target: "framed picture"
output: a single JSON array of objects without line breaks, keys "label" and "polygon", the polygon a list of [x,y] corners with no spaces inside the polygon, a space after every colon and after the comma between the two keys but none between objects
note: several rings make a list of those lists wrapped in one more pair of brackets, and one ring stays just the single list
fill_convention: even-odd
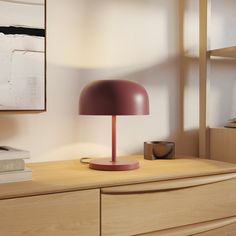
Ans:
[{"label": "framed picture", "polygon": [[46,0],[0,0],[0,111],[46,111],[46,26]]}]

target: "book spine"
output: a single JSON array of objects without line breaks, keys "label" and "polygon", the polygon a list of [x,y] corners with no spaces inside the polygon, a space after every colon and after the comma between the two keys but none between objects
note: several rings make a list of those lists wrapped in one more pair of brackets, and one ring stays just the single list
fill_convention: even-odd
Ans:
[{"label": "book spine", "polygon": [[11,171],[24,170],[25,166],[25,163],[23,159],[16,159],[14,160],[0,160],[0,172],[6,172]]},{"label": "book spine", "polygon": [[0,160],[6,160],[23,159],[29,159],[30,157],[30,152],[25,150],[16,149],[11,147],[5,146],[0,146]]},{"label": "book spine", "polygon": [[1,173],[0,176],[0,184],[5,183],[17,182],[28,181],[32,180],[32,171],[28,169],[26,169],[22,171],[16,171]]}]

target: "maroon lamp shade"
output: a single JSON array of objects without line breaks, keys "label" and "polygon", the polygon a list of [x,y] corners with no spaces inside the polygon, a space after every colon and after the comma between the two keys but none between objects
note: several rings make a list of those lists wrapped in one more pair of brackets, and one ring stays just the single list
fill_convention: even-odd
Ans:
[{"label": "maroon lamp shade", "polygon": [[149,105],[148,96],[146,90],[140,85],[136,83],[131,81],[119,80],[101,80],[99,81],[95,81],[86,86],[82,91],[80,96],[79,107],[79,114],[84,115],[145,115],[149,114]]},{"label": "maroon lamp shade", "polygon": [[112,115],[112,159],[100,159],[94,160],[90,162],[90,168],[100,170],[126,170],[135,169],[139,167],[138,161],[116,161],[116,115],[149,115],[149,102],[148,95],[146,91],[142,86],[137,83],[131,81],[121,80],[101,80],[92,82],[85,87],[82,91],[80,95],[79,104],[79,115]]}]

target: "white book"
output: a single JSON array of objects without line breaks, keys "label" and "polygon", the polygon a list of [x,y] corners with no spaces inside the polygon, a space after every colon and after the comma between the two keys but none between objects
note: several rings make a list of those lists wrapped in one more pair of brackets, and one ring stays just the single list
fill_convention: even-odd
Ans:
[{"label": "white book", "polygon": [[18,149],[7,146],[0,146],[0,160],[4,160],[19,159],[26,159],[30,158],[30,152],[25,150]]},{"label": "white book", "polygon": [[32,180],[32,172],[29,168],[25,168],[25,170],[20,171],[16,171],[4,172],[0,173],[0,184],[7,183],[17,182],[28,181]]},{"label": "white book", "polygon": [[24,170],[25,168],[25,161],[22,159],[11,159],[13,160],[9,159],[11,160],[0,160],[0,172],[15,171]]},{"label": "white book", "polygon": [[236,117],[232,118],[227,121],[231,123],[236,123]]},{"label": "white book", "polygon": [[233,123],[230,122],[226,123],[227,124],[223,127],[230,128],[236,128],[236,123]]}]

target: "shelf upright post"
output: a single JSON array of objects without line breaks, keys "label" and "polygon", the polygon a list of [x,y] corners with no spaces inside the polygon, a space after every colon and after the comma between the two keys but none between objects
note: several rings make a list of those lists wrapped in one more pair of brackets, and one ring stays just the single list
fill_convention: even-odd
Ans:
[{"label": "shelf upright post", "polygon": [[208,65],[210,60],[210,56],[208,52],[209,45],[208,36],[209,31],[208,29],[210,24],[209,24],[211,4],[211,0],[199,0],[199,57],[199,158],[209,158],[210,154],[209,150],[210,150],[209,134],[208,113],[209,106],[208,105],[208,94],[210,83],[209,85],[208,69]]}]

